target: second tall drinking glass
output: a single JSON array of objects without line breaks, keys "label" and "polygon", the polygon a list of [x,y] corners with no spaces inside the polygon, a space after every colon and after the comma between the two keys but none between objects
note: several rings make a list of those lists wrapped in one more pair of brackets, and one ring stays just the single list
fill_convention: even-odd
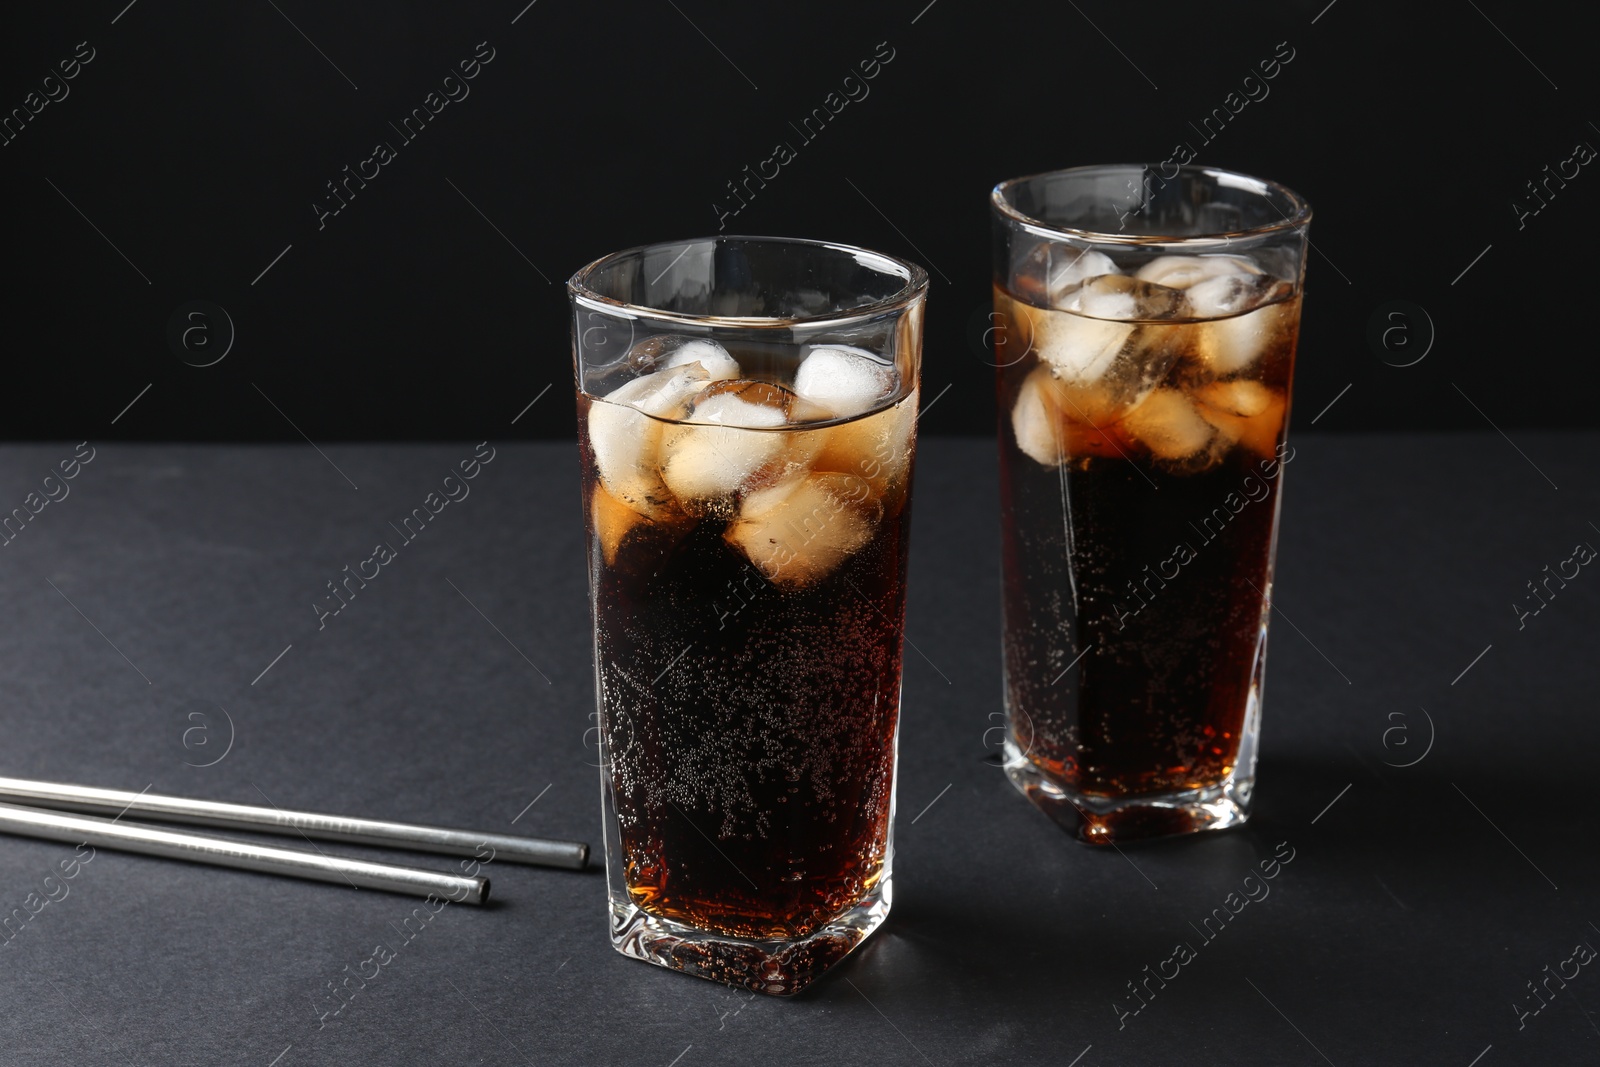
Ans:
[{"label": "second tall drinking glass", "polygon": [[892,836],[910,489],[926,274],[917,267],[853,247],[793,240],[723,237],[633,249],[597,260],[570,281],[593,607],[611,935],[618,951],[664,966],[777,995],[799,992],[882,923],[891,903]]},{"label": "second tall drinking glass", "polygon": [[1248,817],[1253,790],[1281,484],[1292,451],[1285,442],[1310,209],[1298,195],[1274,183],[1202,167],[1082,167],[1005,182],[993,192],[1000,417],[1007,771],[1020,791],[1086,842],[1101,843],[1235,825]]}]

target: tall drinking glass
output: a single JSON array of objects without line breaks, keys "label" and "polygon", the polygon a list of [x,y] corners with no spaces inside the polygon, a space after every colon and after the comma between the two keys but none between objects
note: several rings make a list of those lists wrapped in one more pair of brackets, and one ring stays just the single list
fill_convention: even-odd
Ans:
[{"label": "tall drinking glass", "polygon": [[1296,193],[1273,183],[1202,166],[1076,168],[1003,182],[992,192],[1002,504],[1006,770],[1019,791],[1088,844],[1235,826],[1248,818],[1254,784],[1280,492],[1293,451],[1285,443],[1310,209]]},{"label": "tall drinking glass", "polygon": [[773,238],[719,237],[631,249],[595,261],[569,280],[592,600],[611,937],[619,952],[663,966],[773,995],[793,995],[845,956],[885,919],[891,903],[892,837],[909,508],[926,274],[917,266],[844,245]]}]

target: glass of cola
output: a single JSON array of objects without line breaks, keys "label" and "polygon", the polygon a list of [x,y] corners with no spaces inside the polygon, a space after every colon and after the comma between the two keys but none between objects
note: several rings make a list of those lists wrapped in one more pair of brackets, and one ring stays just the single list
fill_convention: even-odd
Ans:
[{"label": "glass of cola", "polygon": [[594,641],[611,937],[620,953],[771,995],[795,994],[850,952],[885,919],[891,903],[892,835],[910,498],[926,274],[920,267],[859,248],[811,241],[723,236],[630,249],[598,259],[569,280]]},{"label": "glass of cola", "polygon": [[1007,772],[1019,791],[1085,842],[1099,844],[1237,825],[1248,817],[1254,783],[1278,517],[1284,470],[1294,456],[1286,440],[1310,211],[1302,197],[1278,184],[1218,169],[1171,165],[1082,167],[1003,182],[993,190],[995,344],[998,370]]}]

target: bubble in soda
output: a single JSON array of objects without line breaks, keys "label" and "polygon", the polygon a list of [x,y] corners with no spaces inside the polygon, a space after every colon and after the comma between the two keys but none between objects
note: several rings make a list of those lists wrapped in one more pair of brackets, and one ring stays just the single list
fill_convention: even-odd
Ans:
[{"label": "bubble in soda", "polygon": [[730,350],[711,341],[653,338],[637,346],[627,369],[644,373],[598,397],[579,394],[604,735],[629,898],[649,914],[741,938],[805,938],[862,900],[879,879],[885,861],[898,703],[909,490],[918,395],[915,382],[903,381],[892,356],[855,343],[818,343],[779,352]]},{"label": "bubble in soda", "polygon": [[1031,739],[1027,759],[1047,778],[1080,796],[1112,799],[1209,788],[1227,779],[1237,758],[1256,670],[1295,343],[1300,298],[1293,285],[1244,255],[1161,256],[1133,268],[1104,257],[1088,270],[1050,272],[1073,249],[1046,255],[1035,250],[994,294],[1008,344],[1018,340],[1026,355],[999,368],[1004,505],[1006,703],[1015,735]]}]

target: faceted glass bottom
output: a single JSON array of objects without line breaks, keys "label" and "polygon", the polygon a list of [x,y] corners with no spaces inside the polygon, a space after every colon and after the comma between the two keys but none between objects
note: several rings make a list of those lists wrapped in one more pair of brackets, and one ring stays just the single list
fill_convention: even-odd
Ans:
[{"label": "faceted glass bottom", "polygon": [[800,992],[849,954],[887,919],[892,900],[892,882],[886,864],[884,873],[871,892],[855,906],[805,938],[774,940],[741,938],[706,931],[644,912],[629,900],[610,897],[612,946],[624,955],[714,981],[775,996],[789,996]]},{"label": "faceted glass bottom", "polygon": [[[1255,783],[1264,688],[1271,584],[1261,606],[1259,629],[1239,729],[1239,747],[1230,772],[1220,782],[1186,790],[1113,796],[1082,794],[1044,773],[1027,755],[1033,739],[1019,746],[1010,728],[1007,732],[1003,752],[1003,767],[1014,786],[1037,807],[1084,844],[1099,845],[1225,829],[1245,824],[1250,815]],[[1014,724],[1018,717],[1008,706],[1007,721]]]},{"label": "faceted glass bottom", "polygon": [[1013,785],[1037,807],[1085,844],[1099,845],[1227,828],[1243,824],[1249,818],[1254,782],[1253,742],[1248,760],[1241,758],[1234,770],[1222,783],[1197,789],[1114,798],[1079,794],[1044,776],[1008,736],[1004,750],[1004,768]]}]

